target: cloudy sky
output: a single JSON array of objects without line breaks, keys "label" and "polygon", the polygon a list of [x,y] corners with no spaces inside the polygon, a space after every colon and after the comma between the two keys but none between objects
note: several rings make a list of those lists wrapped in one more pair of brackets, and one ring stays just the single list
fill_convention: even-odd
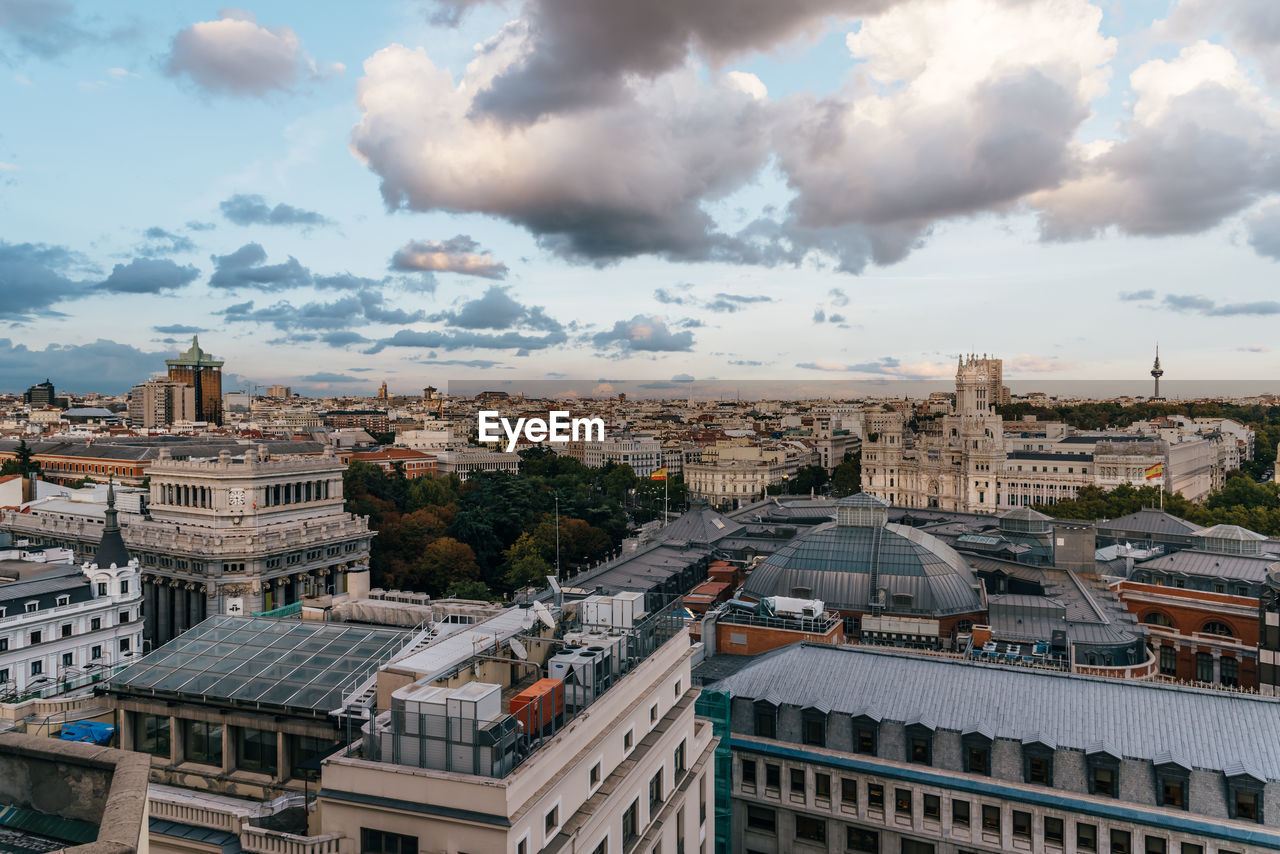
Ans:
[{"label": "cloudy sky", "polygon": [[1055,380],[1145,375],[1158,338],[1168,378],[1279,378],[1274,331],[1280,318],[1280,4],[1273,0],[864,0],[418,0],[333,4],[258,2],[245,9],[202,4],[0,0],[0,378],[0,390],[18,390],[47,375],[69,390],[124,391],[197,334],[243,383],[284,382],[309,391],[366,391],[383,379],[403,391],[462,377],[812,379],[947,376],[959,352],[995,352],[1013,378]]}]

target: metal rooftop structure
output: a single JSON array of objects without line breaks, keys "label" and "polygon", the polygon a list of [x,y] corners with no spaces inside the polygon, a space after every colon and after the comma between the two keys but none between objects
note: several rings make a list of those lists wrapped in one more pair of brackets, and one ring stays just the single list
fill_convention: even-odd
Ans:
[{"label": "metal rooftop structure", "polygon": [[211,617],[113,677],[110,682],[111,691],[163,697],[189,697],[206,703],[282,709],[327,715],[339,706],[343,687],[362,674],[371,674],[415,635],[408,631],[359,625],[217,615]]}]

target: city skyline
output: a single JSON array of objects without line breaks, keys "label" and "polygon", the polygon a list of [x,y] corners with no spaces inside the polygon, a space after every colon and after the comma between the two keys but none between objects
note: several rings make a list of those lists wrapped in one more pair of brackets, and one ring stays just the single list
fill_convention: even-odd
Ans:
[{"label": "city skyline", "polygon": [[0,87],[20,120],[0,134],[0,289],[10,327],[0,333],[0,391],[17,392],[49,376],[61,390],[122,393],[189,346],[192,334],[227,367],[226,388],[278,382],[315,395],[368,394],[383,380],[406,391],[451,378],[648,377],[659,383],[950,382],[958,353],[996,347],[1012,388],[1123,378],[1145,389],[1157,338],[1170,397],[1185,380],[1280,378],[1267,327],[1280,311],[1273,289],[1280,252],[1278,54],[1266,36],[1266,1],[1009,4],[996,0],[809,2],[782,7],[652,6],[643,27],[628,18],[637,4],[401,2],[326,12],[276,1],[228,11],[188,2],[155,9],[3,0],[0,4]]}]

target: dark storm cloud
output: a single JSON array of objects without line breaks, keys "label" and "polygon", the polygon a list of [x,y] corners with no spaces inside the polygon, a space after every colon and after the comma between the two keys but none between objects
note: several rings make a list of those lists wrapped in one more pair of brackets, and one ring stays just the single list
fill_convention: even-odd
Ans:
[{"label": "dark storm cloud", "polygon": [[396,251],[390,261],[389,268],[396,271],[429,273],[450,272],[492,279],[504,279],[509,271],[506,264],[496,260],[490,252],[482,250],[478,242],[466,235],[459,234],[445,241],[411,241]]},{"label": "dark storm cloud", "polygon": [[536,331],[557,332],[564,329],[559,322],[545,314],[543,307],[531,307],[523,305],[510,296],[507,288],[495,285],[488,288],[484,295],[476,299],[464,302],[459,309],[437,313],[428,318],[431,322],[444,322],[451,326],[469,330],[480,329],[503,330],[523,326]]},{"label": "dark storm cloud", "polygon": [[292,256],[285,262],[273,265],[264,264],[268,256],[262,246],[256,243],[248,243],[228,255],[210,257],[216,268],[209,281],[210,287],[224,289],[250,288],[267,291],[283,290],[312,284],[312,277],[309,270],[303,266]]},{"label": "dark storm cloud", "polygon": [[103,291],[121,294],[157,294],[178,289],[190,284],[201,274],[194,266],[181,266],[168,259],[137,258],[127,264],[116,264],[111,274],[98,286]]},{"label": "dark storm cloud", "polygon": [[282,203],[278,203],[273,207],[268,204],[263,196],[254,194],[235,194],[219,204],[224,218],[239,226],[262,225],[288,226],[292,225],[311,226],[321,226],[330,224],[330,220],[318,212],[306,210]]},{"label": "dark storm cloud", "polygon": [[591,340],[600,349],[615,347],[623,351],[674,352],[691,350],[694,342],[694,337],[691,331],[671,332],[661,317],[637,315],[628,321],[617,321],[612,329],[595,334]]},{"label": "dark storm cloud", "polygon": [[92,391],[110,394],[122,393],[156,370],[172,352],[145,352],[132,346],[102,339],[82,344],[51,344],[42,349],[32,349],[7,339],[0,339],[0,389],[16,392],[28,387],[35,377],[50,377],[58,388],[76,392]]}]

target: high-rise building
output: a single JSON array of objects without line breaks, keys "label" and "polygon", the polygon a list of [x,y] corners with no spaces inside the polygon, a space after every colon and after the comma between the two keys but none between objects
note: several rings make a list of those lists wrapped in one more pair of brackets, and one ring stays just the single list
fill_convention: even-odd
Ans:
[{"label": "high-rise building", "polygon": [[288,399],[291,395],[291,387],[282,385],[271,385],[266,392],[266,396],[273,399]]},{"label": "high-rise building", "polygon": [[55,394],[55,387],[48,378],[42,383],[37,384],[27,389],[23,396],[24,403],[33,406],[50,406],[54,404]]},{"label": "high-rise building", "polygon": [[225,361],[215,359],[199,347],[198,336],[193,336],[192,347],[176,358],[166,360],[169,379],[189,384],[195,389],[195,420],[219,425],[223,423],[221,378],[221,371]]},{"label": "high-rise building", "polygon": [[131,427],[145,429],[168,426],[179,421],[197,421],[196,391],[189,383],[160,378],[155,378],[133,387],[130,392],[128,409]]}]

